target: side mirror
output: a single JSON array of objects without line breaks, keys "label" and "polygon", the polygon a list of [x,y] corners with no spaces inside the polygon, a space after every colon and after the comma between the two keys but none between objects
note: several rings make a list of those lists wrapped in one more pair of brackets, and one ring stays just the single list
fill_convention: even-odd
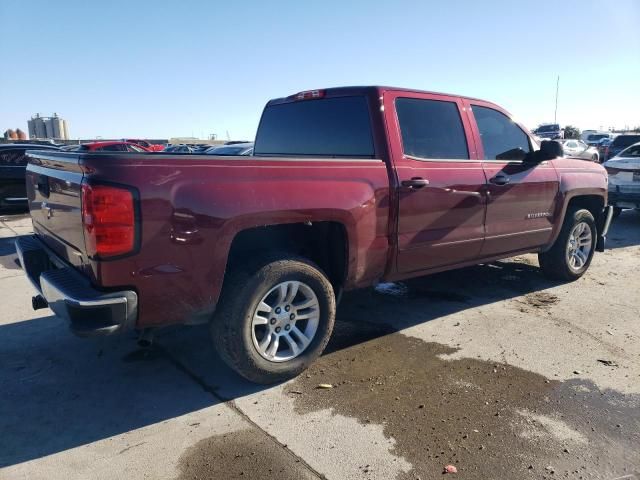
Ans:
[{"label": "side mirror", "polygon": [[528,153],[524,159],[524,163],[538,164],[544,161],[551,160],[564,155],[564,151],[561,143],[553,140],[546,140],[541,142],[539,150]]},{"label": "side mirror", "polygon": [[552,140],[550,141],[542,141],[539,152],[541,159],[540,161],[551,160],[555,158],[560,157],[564,155],[563,147],[561,143]]}]

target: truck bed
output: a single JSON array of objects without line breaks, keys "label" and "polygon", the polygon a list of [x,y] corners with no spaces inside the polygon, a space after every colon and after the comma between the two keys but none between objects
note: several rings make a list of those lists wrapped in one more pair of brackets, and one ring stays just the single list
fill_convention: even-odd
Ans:
[{"label": "truck bed", "polygon": [[[253,157],[219,157],[207,155],[148,153],[133,154],[119,153],[30,152],[30,163],[27,169],[27,185],[29,204],[36,235],[65,262],[86,275],[94,287],[107,291],[122,288],[145,291],[138,307],[144,322],[137,327],[200,321],[212,312],[218,299],[231,243],[238,232],[271,224],[337,222],[345,226],[354,242],[348,251],[349,273],[345,287],[350,288],[368,284],[383,275],[388,263],[389,193],[389,176],[386,163],[378,159],[337,159]],[[81,188],[82,184],[118,184],[134,189],[138,210],[138,245],[135,251],[120,258],[105,260],[94,259],[86,253],[82,221]]]}]

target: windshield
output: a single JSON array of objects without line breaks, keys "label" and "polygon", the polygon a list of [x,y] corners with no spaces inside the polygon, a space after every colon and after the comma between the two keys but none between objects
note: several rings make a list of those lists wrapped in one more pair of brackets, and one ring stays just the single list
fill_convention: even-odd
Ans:
[{"label": "windshield", "polygon": [[257,134],[254,151],[254,155],[303,155],[337,157],[373,157],[374,151],[368,107],[365,96],[351,96],[312,100],[297,101],[286,103],[269,105],[265,110]]},{"label": "windshield", "polygon": [[544,133],[557,131],[561,130],[558,124],[552,124],[550,125],[545,125],[538,127],[537,132],[540,133]]},{"label": "windshield", "polygon": [[635,144],[619,153],[618,156],[621,157],[640,157],[640,144]]}]

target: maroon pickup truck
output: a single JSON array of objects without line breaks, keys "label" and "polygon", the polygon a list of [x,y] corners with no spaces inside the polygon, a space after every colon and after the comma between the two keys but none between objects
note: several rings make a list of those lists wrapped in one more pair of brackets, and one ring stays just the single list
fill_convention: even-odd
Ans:
[{"label": "maroon pickup truck", "polygon": [[159,326],[209,322],[214,345],[224,360],[247,379],[265,384],[297,375],[322,353],[332,331],[337,301],[344,291],[499,259],[527,252],[538,252],[542,272],[555,279],[576,280],[587,270],[595,250],[602,251],[612,212],[607,206],[607,174],[599,164],[564,158],[557,142],[538,143],[506,111],[491,103],[466,97],[386,87],[350,87],[308,91],[271,101],[265,106],[255,140],[254,156],[226,157],[153,153],[31,152],[27,173],[27,191],[35,235],[16,240],[20,262],[39,293],[33,299],[34,308],[49,307],[80,335],[109,334],[135,328],[145,336]]}]

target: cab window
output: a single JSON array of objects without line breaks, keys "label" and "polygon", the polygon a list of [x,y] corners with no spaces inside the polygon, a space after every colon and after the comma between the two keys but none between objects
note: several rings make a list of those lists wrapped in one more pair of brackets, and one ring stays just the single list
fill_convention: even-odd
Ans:
[{"label": "cab window", "polygon": [[397,98],[396,103],[396,109],[400,127],[404,154],[419,159],[470,159],[464,130],[457,104],[453,102],[436,100],[409,98]]},{"label": "cab window", "polygon": [[508,117],[502,113],[491,108],[476,105],[472,105],[472,109],[480,134],[483,146],[485,160],[522,160],[526,154],[530,152],[532,148],[527,134],[514,122]]}]

